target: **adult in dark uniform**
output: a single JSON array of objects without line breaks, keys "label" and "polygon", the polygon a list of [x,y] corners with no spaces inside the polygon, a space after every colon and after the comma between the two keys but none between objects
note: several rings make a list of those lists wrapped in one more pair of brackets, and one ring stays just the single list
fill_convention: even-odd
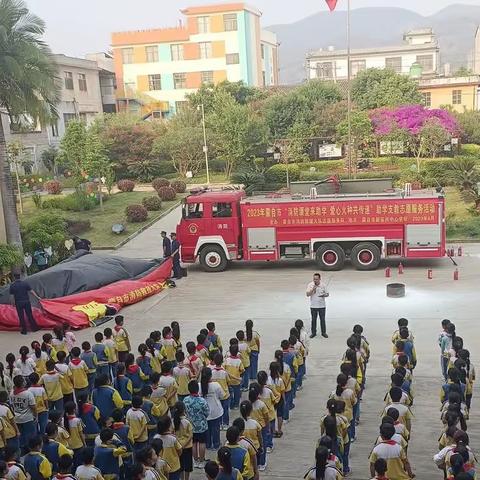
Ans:
[{"label": "adult in dark uniform", "polygon": [[163,257],[166,258],[170,256],[172,252],[171,246],[171,242],[167,235],[167,231],[161,231],[161,236],[163,240]]},{"label": "adult in dark uniform", "polygon": [[170,238],[171,236],[171,255],[173,258],[173,277],[180,280],[181,276],[180,255],[179,251],[180,249],[180,244],[176,237],[176,233],[171,233]]},{"label": "adult in dark uniform", "polygon": [[21,329],[21,333],[26,336],[27,332],[27,323],[25,319],[25,314],[30,324],[32,331],[37,331],[39,328],[33,316],[29,295],[30,293],[40,300],[39,296],[31,287],[27,281],[21,280],[20,274],[16,273],[14,275],[14,281],[10,286],[9,292],[11,296],[11,302],[15,305],[17,312]]}]

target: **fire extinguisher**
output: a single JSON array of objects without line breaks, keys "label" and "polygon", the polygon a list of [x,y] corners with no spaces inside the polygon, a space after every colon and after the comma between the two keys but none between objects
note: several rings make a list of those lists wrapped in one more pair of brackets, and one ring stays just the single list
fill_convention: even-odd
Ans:
[{"label": "fire extinguisher", "polygon": [[404,272],[404,267],[402,263],[399,263],[398,270],[398,274],[403,274]]},{"label": "fire extinguisher", "polygon": [[456,270],[455,268],[454,275],[454,281],[458,281],[459,279],[459,272],[458,267]]},{"label": "fire extinguisher", "polygon": [[391,276],[391,268],[389,267],[388,266],[385,270],[385,276],[386,278],[390,278]]},{"label": "fire extinguisher", "polygon": [[429,280],[433,279],[433,271],[432,269],[428,269],[427,275]]},{"label": "fire extinguisher", "polygon": [[459,247],[458,248],[458,255],[459,257],[463,256],[463,247],[461,246]]}]

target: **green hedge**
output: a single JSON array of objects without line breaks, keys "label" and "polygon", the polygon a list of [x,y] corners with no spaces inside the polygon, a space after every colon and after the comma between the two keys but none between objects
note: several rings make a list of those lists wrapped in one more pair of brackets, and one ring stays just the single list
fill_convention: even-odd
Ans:
[{"label": "green hedge", "polygon": [[480,157],[480,145],[474,144],[466,144],[461,146],[461,153],[464,155],[472,156],[476,156]]},{"label": "green hedge", "polygon": [[89,195],[83,192],[75,192],[75,193],[62,197],[49,199],[42,202],[42,209],[57,209],[65,211],[87,211],[93,209],[98,204],[95,194]]},{"label": "green hedge", "polygon": [[271,167],[266,171],[265,176],[265,180],[267,184],[283,183],[287,183],[287,166],[288,168],[289,181],[298,181],[300,178],[300,170],[298,164],[288,164],[290,165],[282,164],[278,164]]}]

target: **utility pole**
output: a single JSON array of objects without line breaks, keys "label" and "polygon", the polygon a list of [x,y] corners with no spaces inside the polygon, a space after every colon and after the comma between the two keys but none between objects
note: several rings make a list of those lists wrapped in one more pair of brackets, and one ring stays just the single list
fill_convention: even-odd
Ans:
[{"label": "utility pole", "polygon": [[351,0],[347,0],[347,111],[348,133],[348,155],[347,159],[348,165],[348,176],[350,180],[352,177],[352,172],[353,168],[352,161],[352,126],[351,121],[352,109],[351,86],[351,26],[350,22],[351,4]]},{"label": "utility pole", "polygon": [[203,153],[204,151],[205,157],[206,173],[207,185],[210,185],[209,165],[208,154],[208,149],[206,133],[206,126],[205,117],[204,104],[201,104],[197,106],[197,110],[201,111],[202,117],[203,136],[204,140]]}]

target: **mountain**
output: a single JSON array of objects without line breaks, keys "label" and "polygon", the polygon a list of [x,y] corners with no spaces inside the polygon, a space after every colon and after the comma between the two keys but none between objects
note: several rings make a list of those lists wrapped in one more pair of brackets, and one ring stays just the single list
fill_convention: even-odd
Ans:
[{"label": "mountain", "polygon": [[[391,7],[363,8],[351,10],[351,48],[369,48],[402,44],[404,33],[410,29],[433,27],[440,47],[441,63],[450,63],[453,71],[467,64],[473,50],[475,30],[480,23],[480,6],[459,5],[450,6],[430,16],[426,17],[409,10]],[[291,24],[275,25],[266,28],[277,34],[280,45],[279,53],[280,61],[280,79],[283,84],[298,83],[305,79],[305,56],[307,52],[330,46],[340,49],[346,48],[346,11],[329,12],[323,11]]]}]

